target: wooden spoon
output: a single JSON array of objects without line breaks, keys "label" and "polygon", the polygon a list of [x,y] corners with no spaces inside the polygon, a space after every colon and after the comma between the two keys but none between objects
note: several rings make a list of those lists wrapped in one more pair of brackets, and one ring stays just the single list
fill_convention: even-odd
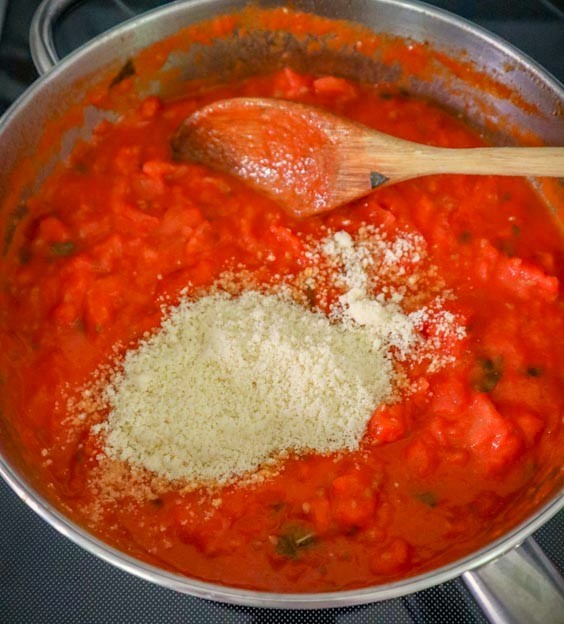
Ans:
[{"label": "wooden spoon", "polygon": [[375,188],[426,175],[448,173],[490,175],[564,176],[564,147],[505,147],[456,149],[432,147],[392,137],[314,107],[288,101],[259,98],[235,98],[215,102],[200,109],[185,120],[171,141],[173,153],[179,160],[194,160],[237,177],[274,199],[294,216],[307,216],[327,211],[368,194]]}]

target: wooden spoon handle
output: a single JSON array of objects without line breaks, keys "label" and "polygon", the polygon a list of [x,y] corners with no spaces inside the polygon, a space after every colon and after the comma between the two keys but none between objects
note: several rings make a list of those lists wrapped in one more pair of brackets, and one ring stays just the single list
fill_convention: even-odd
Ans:
[{"label": "wooden spoon handle", "polygon": [[[480,148],[437,150],[436,173],[454,173],[477,174],[510,175],[564,176],[564,147],[537,147],[521,148],[508,147],[502,148]],[[431,153],[425,157],[430,166]]]},{"label": "wooden spoon handle", "polygon": [[[412,155],[404,154],[410,161],[409,168],[413,170],[413,175],[424,175],[448,173],[487,175],[544,176],[564,177],[564,147],[506,147],[453,149],[445,148],[422,147],[413,149]],[[406,165],[405,160],[402,165],[402,171],[406,172]]]}]

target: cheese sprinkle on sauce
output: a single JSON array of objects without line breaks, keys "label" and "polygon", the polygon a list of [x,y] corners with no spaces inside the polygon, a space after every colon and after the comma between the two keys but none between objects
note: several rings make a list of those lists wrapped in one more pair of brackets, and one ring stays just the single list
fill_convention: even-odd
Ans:
[{"label": "cheese sprinkle on sauce", "polygon": [[[327,237],[311,256],[329,266],[329,281],[345,289],[327,313],[299,305],[285,288],[264,292],[250,288],[236,295],[214,291],[194,300],[186,298],[169,311],[159,330],[127,353],[105,387],[102,399],[109,412],[106,421],[93,426],[93,432],[104,436],[104,450],[107,457],[151,472],[170,481],[180,480],[192,488],[202,485],[222,485],[274,465],[289,454],[326,453],[357,450],[371,416],[378,406],[395,398],[396,362],[428,355],[419,327],[422,318],[428,320],[430,311],[422,306],[414,313],[405,313],[399,303],[403,297],[397,292],[388,292],[388,297],[371,292],[369,272],[376,259],[369,247],[341,230]],[[380,257],[399,243],[386,244],[373,233],[371,239],[380,243]],[[404,246],[410,244],[416,261],[417,246],[406,240]],[[454,317],[451,330],[457,331]]]},{"label": "cheese sprinkle on sauce", "polygon": [[360,327],[348,327],[333,323],[322,314],[310,311],[274,295],[246,292],[240,296],[210,295],[192,302],[183,301],[170,315],[158,333],[126,356],[122,370],[106,389],[106,398],[111,409],[107,424],[100,427],[107,431],[106,450],[109,455],[144,467],[170,479],[225,482],[234,476],[254,470],[274,455],[291,450],[297,453],[311,451],[324,453],[357,448],[372,412],[391,392],[392,365],[384,350],[374,348],[370,333]]}]

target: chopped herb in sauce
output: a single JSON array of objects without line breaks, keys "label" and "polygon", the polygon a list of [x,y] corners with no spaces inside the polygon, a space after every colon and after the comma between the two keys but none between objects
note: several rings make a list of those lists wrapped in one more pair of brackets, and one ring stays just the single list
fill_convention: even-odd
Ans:
[{"label": "chopped herb in sauce", "polygon": [[74,170],[76,173],[83,174],[87,174],[89,171],[88,165],[83,161],[78,161],[74,163]]},{"label": "chopped herb in sauce", "polygon": [[415,496],[417,499],[426,505],[431,508],[435,507],[437,503],[436,495],[432,492],[428,491],[423,491],[425,492],[416,493]]},{"label": "chopped herb in sauce", "polygon": [[527,375],[530,377],[540,377],[543,373],[542,369],[538,366],[529,366],[526,371]]},{"label": "chopped herb in sauce", "polygon": [[3,255],[7,255],[6,254],[12,241],[17,227],[20,222],[29,212],[27,206],[24,204],[19,204],[13,212],[12,212],[8,218],[4,236],[4,240]]},{"label": "chopped herb in sauce", "polygon": [[461,232],[458,238],[458,241],[462,244],[468,244],[472,239],[472,234],[470,231],[464,230],[466,231]]},{"label": "chopped herb in sauce", "polygon": [[31,259],[32,255],[31,251],[29,247],[22,247],[22,248],[19,253],[19,259],[20,263],[22,266],[28,264]]},{"label": "chopped herb in sauce", "polygon": [[129,58],[120,70],[112,80],[110,84],[110,88],[120,83],[127,78],[134,76],[136,72],[135,67],[132,60]]},{"label": "chopped herb in sauce", "polygon": [[497,360],[485,358],[478,361],[478,370],[473,383],[475,389],[480,392],[489,393],[495,388],[502,375],[501,361]]},{"label": "chopped herb in sauce", "polygon": [[67,256],[72,255],[75,251],[75,244],[71,241],[66,241],[64,242],[55,243],[51,245],[51,250],[54,255],[61,256]]},{"label": "chopped herb in sauce", "polygon": [[295,527],[278,537],[276,548],[276,552],[281,555],[294,559],[297,559],[303,549],[313,544],[315,537],[314,533],[310,532]]},{"label": "chopped herb in sauce", "polygon": [[511,239],[501,239],[497,242],[496,246],[502,253],[509,257],[514,257],[516,253],[515,248],[515,242]]}]

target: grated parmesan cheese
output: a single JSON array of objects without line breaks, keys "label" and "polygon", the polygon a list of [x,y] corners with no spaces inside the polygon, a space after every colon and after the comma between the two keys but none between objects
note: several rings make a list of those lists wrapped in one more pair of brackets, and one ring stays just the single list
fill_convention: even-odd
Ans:
[{"label": "grated parmesan cheese", "polygon": [[[410,233],[390,241],[372,227],[360,230],[355,239],[345,231],[330,233],[307,253],[312,265],[293,279],[257,292],[243,270],[237,287],[237,273],[219,279],[214,290],[196,300],[184,299],[170,311],[155,335],[147,335],[136,349],[130,350],[104,387],[101,403],[110,411],[106,420],[91,427],[94,434],[104,437],[104,455],[110,466],[119,462],[192,487],[227,483],[263,468],[268,475],[277,461],[291,453],[327,453],[357,449],[373,411],[382,403],[393,399],[398,381],[397,362],[428,360],[428,371],[437,370],[450,361],[441,351],[444,342],[463,339],[465,332],[453,314],[441,308],[443,294],[435,296],[429,305],[412,305],[412,312],[403,311],[409,283],[420,285],[427,277],[415,268],[426,258],[424,239]],[[303,285],[318,292],[328,314],[297,303]],[[423,340],[421,329],[432,323],[436,328],[434,338]],[[326,302],[326,287],[336,287],[341,294],[331,303]]]},{"label": "grated parmesan cheese", "polygon": [[122,371],[115,376],[104,393],[111,412],[106,423],[96,426],[95,431],[106,433],[106,452],[111,457],[140,466],[169,478],[200,482],[226,482],[234,476],[255,470],[270,457],[290,450],[298,453],[314,450],[323,453],[357,448],[371,413],[391,392],[392,365],[384,350],[374,347],[372,336],[361,327],[348,327],[333,323],[322,314],[310,311],[280,297],[250,291],[236,297],[218,294],[207,296],[192,302],[184,301],[172,311],[159,332],[125,356]]},{"label": "grated parmesan cheese", "polygon": [[[352,320],[355,324],[370,328],[377,346],[388,348],[392,346],[396,347],[400,358],[405,359],[413,346],[420,340],[415,331],[413,320],[403,312],[393,296],[387,302],[383,296],[372,297],[369,292],[369,277],[366,269],[375,262],[366,246],[355,245],[351,236],[342,230],[326,240],[323,250],[327,257],[343,264],[344,268],[344,280],[348,290],[339,297],[339,305],[333,309],[333,316],[337,318],[343,316]],[[399,246],[396,240],[395,247]]]}]

